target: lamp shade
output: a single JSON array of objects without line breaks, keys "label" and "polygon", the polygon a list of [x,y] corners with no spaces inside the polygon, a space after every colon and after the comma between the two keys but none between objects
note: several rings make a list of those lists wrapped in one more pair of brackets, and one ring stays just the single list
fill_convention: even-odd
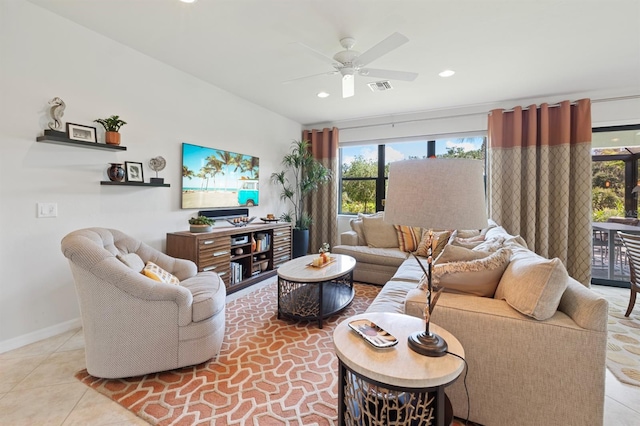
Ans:
[{"label": "lamp shade", "polygon": [[463,159],[426,159],[422,160],[407,160],[390,163],[388,187],[386,196],[384,218],[385,222],[397,225],[403,225],[434,229],[481,229],[486,227],[488,223],[486,208],[483,172],[483,162],[479,160]]}]

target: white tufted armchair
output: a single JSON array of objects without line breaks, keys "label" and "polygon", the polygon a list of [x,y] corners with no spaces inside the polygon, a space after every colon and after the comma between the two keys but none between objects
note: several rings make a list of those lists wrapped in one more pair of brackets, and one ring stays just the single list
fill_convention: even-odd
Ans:
[{"label": "white tufted armchair", "polygon": [[[117,230],[101,228],[88,228],[72,232],[63,238],[61,245],[62,251],[69,261],[73,275],[80,305],[85,343],[87,371],[94,376],[104,378],[119,378],[141,375],[201,363],[218,355],[222,344],[225,328],[225,285],[216,273],[208,272],[197,273],[196,265],[188,260],[173,258]],[[180,279],[179,285],[161,283],[143,275],[139,269],[149,260]]]}]

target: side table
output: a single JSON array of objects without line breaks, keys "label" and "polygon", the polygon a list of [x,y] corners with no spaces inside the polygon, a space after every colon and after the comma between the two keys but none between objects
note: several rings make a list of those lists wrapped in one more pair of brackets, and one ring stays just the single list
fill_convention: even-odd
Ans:
[{"label": "side table", "polygon": [[[385,426],[391,423],[399,425],[428,425],[445,426],[445,399],[444,388],[454,382],[464,370],[464,364],[461,359],[448,354],[441,357],[427,357],[414,352],[407,346],[407,337],[413,332],[424,328],[424,321],[415,317],[394,313],[373,312],[356,315],[343,321],[334,329],[333,340],[339,363],[339,425]],[[388,349],[376,349],[349,328],[347,323],[357,319],[369,319],[398,339],[398,344]],[[459,341],[450,333],[431,322],[430,329],[446,340],[449,352],[465,357],[464,351]]]}]

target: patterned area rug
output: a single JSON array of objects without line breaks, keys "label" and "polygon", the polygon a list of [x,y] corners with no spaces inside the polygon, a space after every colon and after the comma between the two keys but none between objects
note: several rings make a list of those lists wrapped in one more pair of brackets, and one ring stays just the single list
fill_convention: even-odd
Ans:
[{"label": "patterned area rug", "polygon": [[624,316],[629,302],[629,290],[623,293],[613,294],[606,292],[600,292],[609,302],[608,338],[607,353],[607,368],[622,382],[640,387],[640,307],[637,305],[628,318]]},{"label": "patterned area rug", "polygon": [[333,349],[332,334],[336,325],[347,317],[364,312],[379,291],[380,287],[355,283],[356,296],[348,308],[324,321],[323,329],[319,329],[316,322],[277,320],[277,287],[275,282],[226,304],[227,319],[225,340],[218,358],[196,366],[133,378],[113,380],[99,379],[91,376],[84,370],[75,375],[79,380],[114,400],[140,417],[155,425],[331,425],[337,420],[337,375],[338,363]]}]

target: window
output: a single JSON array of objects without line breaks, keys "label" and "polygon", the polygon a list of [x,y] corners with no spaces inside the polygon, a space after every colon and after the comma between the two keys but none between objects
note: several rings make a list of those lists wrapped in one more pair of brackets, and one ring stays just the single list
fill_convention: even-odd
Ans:
[{"label": "window", "polygon": [[389,166],[391,162],[409,159],[420,159],[435,156],[441,158],[475,158],[484,160],[486,139],[483,135],[474,137],[442,139],[436,140],[400,141],[377,145],[348,146],[340,148],[340,162],[341,166],[340,187],[341,200],[340,207],[340,214],[372,213],[383,209],[383,201],[385,197]]},{"label": "window", "polygon": [[640,125],[631,125],[629,126],[617,126],[593,129],[592,148],[592,166],[593,172],[592,179],[593,221],[598,222],[603,222],[614,216],[627,217],[638,217],[638,191],[632,192],[640,181],[639,167],[640,149]]}]

